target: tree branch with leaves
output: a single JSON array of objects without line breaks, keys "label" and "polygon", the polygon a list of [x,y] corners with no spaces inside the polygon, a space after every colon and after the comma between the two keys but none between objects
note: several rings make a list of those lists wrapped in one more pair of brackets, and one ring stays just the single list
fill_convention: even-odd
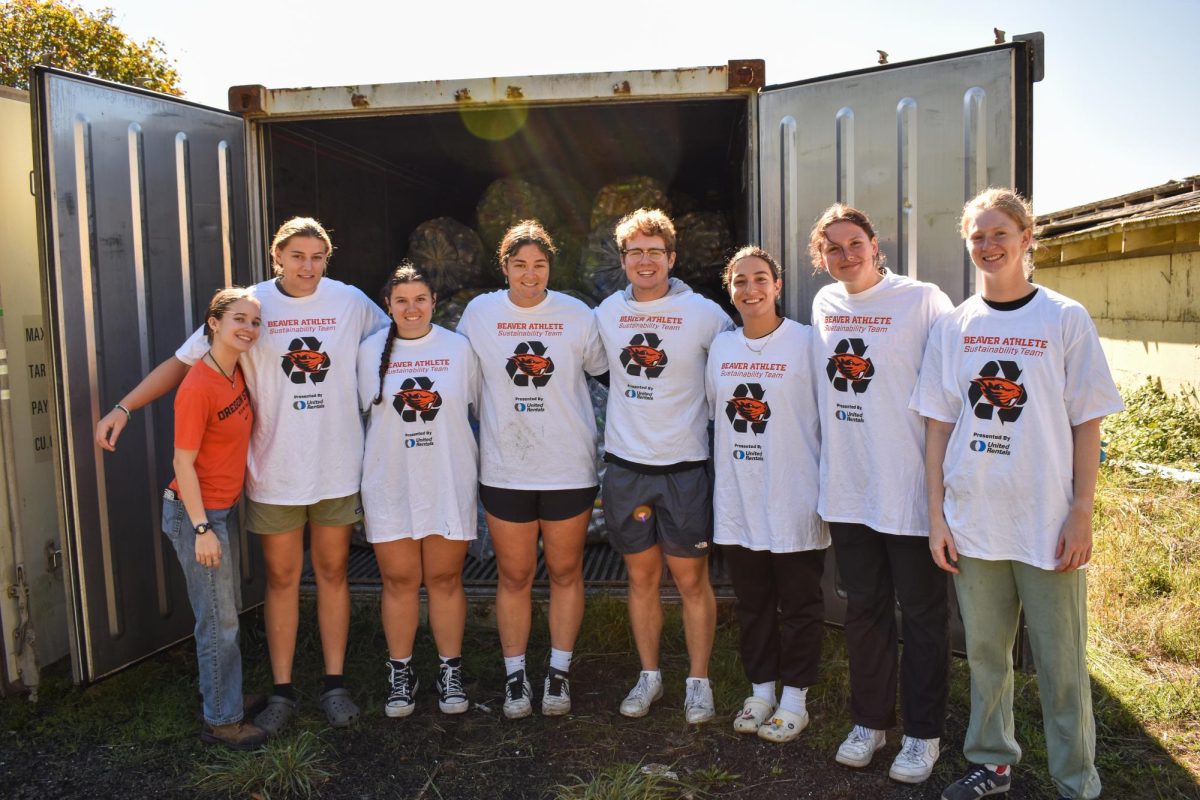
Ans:
[{"label": "tree branch with leaves", "polygon": [[11,0],[0,5],[0,84],[28,90],[29,86],[29,68],[36,65],[51,66],[78,73],[176,95],[182,95],[177,71],[159,39],[151,38],[141,43],[134,41],[113,23],[114,11],[110,8],[101,8],[91,12],[79,6],[57,0]]}]

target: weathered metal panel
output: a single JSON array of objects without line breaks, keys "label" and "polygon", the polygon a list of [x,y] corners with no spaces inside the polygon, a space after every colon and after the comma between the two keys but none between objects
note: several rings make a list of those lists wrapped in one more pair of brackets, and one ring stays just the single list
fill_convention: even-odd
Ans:
[{"label": "weathered metal panel", "polygon": [[763,91],[759,107],[762,245],[781,255],[790,271],[785,301],[788,314],[807,323],[814,294],[829,279],[812,275],[807,252],[807,235],[817,216],[835,200],[854,205],[870,214],[891,270],[939,284],[957,303],[972,291],[974,277],[957,229],[962,203],[987,185],[1019,185],[1028,167],[1019,138],[1022,71],[1017,68],[1024,49],[1011,46],[908,65],[904,64]]},{"label": "weathered metal panel", "polygon": [[717,66],[656,70],[423,81],[404,83],[270,89],[255,85],[232,87],[229,91],[229,110],[251,117],[302,118],[391,113],[442,108],[476,108],[488,105],[521,105],[698,97],[736,92],[751,93],[764,84],[764,63],[760,60],[745,60]]},{"label": "weathered metal panel", "polygon": [[[0,87],[0,192],[0,290],[9,397],[0,397],[0,405],[8,404],[12,419],[12,436],[0,443],[0,448],[11,451],[14,470],[4,476],[17,501],[0,522],[0,625],[3,629],[3,675],[5,682],[35,689],[38,682],[34,662],[24,650],[34,648],[37,664],[49,664],[68,654],[66,603],[61,562],[55,554],[60,548],[51,447],[52,425],[49,396],[51,391],[39,273],[35,200],[30,179],[32,169],[30,108],[26,93]],[[27,635],[19,605],[26,592],[33,636]]]},{"label": "weathered metal panel", "polygon": [[[170,475],[172,430],[170,396],[135,414],[115,453],[105,454],[93,444],[93,431],[100,417],[152,367],[171,354],[202,317],[208,298],[229,279],[249,283],[244,170],[243,122],[235,116],[158,95],[48,70],[39,71],[36,91],[44,268],[58,432],[58,478],[62,486],[65,566],[73,589],[74,668],[77,681],[91,681],[190,634],[192,617],[174,553],[159,529],[160,495]],[[249,563],[243,564],[245,598],[262,593]]]}]

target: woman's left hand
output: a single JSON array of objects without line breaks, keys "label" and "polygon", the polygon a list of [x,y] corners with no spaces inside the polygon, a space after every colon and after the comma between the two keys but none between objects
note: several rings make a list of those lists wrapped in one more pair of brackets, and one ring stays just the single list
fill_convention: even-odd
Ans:
[{"label": "woman's left hand", "polygon": [[1055,553],[1056,562],[1055,571],[1066,572],[1080,568],[1089,562],[1092,554],[1092,514],[1090,508],[1087,511],[1072,509],[1061,530]]},{"label": "woman's left hand", "polygon": [[200,565],[214,569],[220,565],[221,557],[221,547],[220,542],[215,532],[210,531],[196,536],[195,547],[196,560]]}]

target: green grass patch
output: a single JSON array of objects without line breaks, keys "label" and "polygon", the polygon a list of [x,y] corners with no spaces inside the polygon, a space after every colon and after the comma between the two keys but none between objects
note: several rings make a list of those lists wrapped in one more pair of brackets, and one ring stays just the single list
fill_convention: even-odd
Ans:
[{"label": "green grass patch", "polygon": [[1159,384],[1149,380],[1145,384],[1121,392],[1127,407],[1124,412],[1106,417],[1102,427],[1109,457],[1115,460],[1139,461],[1194,470],[1200,465],[1200,410],[1183,399],[1166,394]]},{"label": "green grass patch", "polygon": [[551,789],[553,800],[675,800],[679,798],[698,798],[714,796],[710,790],[738,782],[740,777],[719,768],[711,767],[684,775],[676,765],[639,764],[618,764],[607,767],[588,777],[572,776],[567,783],[555,786]]},{"label": "green grass patch", "polygon": [[315,796],[322,784],[334,775],[328,749],[318,737],[306,729],[293,736],[275,738],[258,750],[247,752],[219,750],[211,762],[200,767],[194,785],[200,791],[233,797],[255,797],[265,800],[281,798],[298,798],[306,800]]}]

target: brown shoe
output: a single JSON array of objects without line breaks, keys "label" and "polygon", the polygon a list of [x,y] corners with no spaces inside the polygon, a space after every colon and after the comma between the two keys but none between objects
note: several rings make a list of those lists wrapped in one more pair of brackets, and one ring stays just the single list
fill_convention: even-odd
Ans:
[{"label": "brown shoe", "polygon": [[239,722],[216,726],[204,725],[200,735],[202,741],[209,744],[219,744],[234,750],[253,750],[264,744],[267,738],[267,733],[252,723],[240,721]]}]

